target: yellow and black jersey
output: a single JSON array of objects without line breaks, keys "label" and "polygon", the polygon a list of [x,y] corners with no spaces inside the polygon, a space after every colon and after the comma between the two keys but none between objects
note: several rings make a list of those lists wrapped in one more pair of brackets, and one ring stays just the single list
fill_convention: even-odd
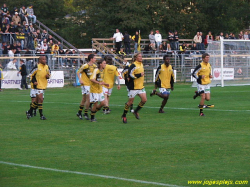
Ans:
[{"label": "yellow and black jersey", "polygon": [[128,76],[129,78],[128,73],[129,68],[131,65],[130,64],[126,66],[125,67],[122,72],[122,76],[125,81],[125,84],[128,88]]},{"label": "yellow and black jersey", "polygon": [[90,86],[91,84],[90,78],[95,68],[97,68],[97,66],[95,64],[91,65],[87,64],[83,64],[85,65],[82,65],[80,69],[79,68],[78,73],[82,74],[81,75],[81,79],[83,82],[85,86]]},{"label": "yellow and black jersey", "polygon": [[33,81],[36,80],[37,84],[37,89],[46,89],[47,87],[48,82],[46,76],[47,74],[51,75],[50,69],[48,65],[38,64],[31,72],[31,74],[30,72]]},{"label": "yellow and black jersey", "polygon": [[129,77],[128,88],[130,90],[139,90],[144,88],[144,76],[141,76],[141,73],[145,72],[144,71],[143,63],[141,62],[135,61],[129,68],[128,73]]},{"label": "yellow and black jersey", "polygon": [[[93,79],[99,82],[103,82],[104,75],[104,71],[102,71],[96,68],[96,70],[95,68],[90,78],[91,79]],[[102,85],[95,83],[91,81],[90,89],[90,93],[102,93]]]},{"label": "yellow and black jersey", "polygon": [[172,67],[170,64],[168,67],[164,64],[163,64],[161,65],[157,68],[157,69],[155,77],[155,84],[156,84],[158,88],[164,88],[168,89],[172,87],[173,87],[174,83],[174,72]]},{"label": "yellow and black jersey", "polygon": [[105,86],[105,85],[103,86],[110,89],[111,87],[112,89],[115,81],[115,77],[118,76],[119,76],[119,74],[116,66],[112,65],[106,65],[105,69],[104,70],[104,79],[103,81],[108,84],[109,84],[109,86]]},{"label": "yellow and black jersey", "polygon": [[29,75],[30,79],[31,90],[32,89],[37,89],[37,86],[33,84],[36,82],[37,82],[36,79],[36,72],[33,70],[37,69],[37,65],[36,64],[32,70],[31,70]]},{"label": "yellow and black jersey", "polygon": [[[194,70],[192,74],[193,77],[197,79],[197,83],[200,84],[205,85],[211,83],[210,77],[211,73],[211,67],[210,63],[201,62]],[[205,75],[205,76],[203,79],[202,76]]]}]

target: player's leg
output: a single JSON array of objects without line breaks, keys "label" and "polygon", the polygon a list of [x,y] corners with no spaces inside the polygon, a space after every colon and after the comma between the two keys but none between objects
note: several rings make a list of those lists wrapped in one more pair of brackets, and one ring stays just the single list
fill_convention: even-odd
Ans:
[{"label": "player's leg", "polygon": [[138,120],[139,118],[139,113],[138,115],[139,110],[141,110],[147,101],[147,97],[146,94],[145,89],[142,89],[139,94],[138,94],[141,99],[141,100],[137,107],[134,111],[134,113],[133,113]]},{"label": "player's leg", "polygon": [[89,120],[88,111],[89,111],[90,103],[90,94],[89,93],[85,95],[86,100],[85,101],[85,105],[84,116],[86,120]]},{"label": "player's leg", "polygon": [[130,90],[128,95],[129,97],[129,99],[125,104],[124,110],[122,115],[122,119],[123,123],[127,123],[127,118],[126,116],[131,105],[133,104],[134,98],[137,94],[137,90]]},{"label": "player's leg", "polygon": [[167,103],[168,100],[170,95],[170,90],[166,89],[164,89],[161,93],[157,93],[157,95],[163,99],[161,106],[159,110],[159,113],[164,113],[164,110],[163,109]]},{"label": "player's leg", "polygon": [[82,112],[84,108],[84,105],[86,101],[86,94],[83,94],[82,97],[82,101],[81,99],[80,105],[78,111],[76,115],[80,118],[78,119],[82,119]]},{"label": "player's leg", "polygon": [[43,114],[43,103],[44,97],[43,99],[44,91],[45,90],[38,90],[38,96],[37,94],[38,98],[38,108],[40,115],[40,119],[42,120],[46,120],[45,116]]}]

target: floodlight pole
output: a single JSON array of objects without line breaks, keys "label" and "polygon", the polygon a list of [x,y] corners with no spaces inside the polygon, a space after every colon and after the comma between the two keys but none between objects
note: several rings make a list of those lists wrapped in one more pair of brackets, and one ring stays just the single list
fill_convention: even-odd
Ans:
[{"label": "floodlight pole", "polygon": [[220,37],[221,51],[221,87],[224,87],[224,80],[223,65],[223,58],[224,46],[223,37]]}]

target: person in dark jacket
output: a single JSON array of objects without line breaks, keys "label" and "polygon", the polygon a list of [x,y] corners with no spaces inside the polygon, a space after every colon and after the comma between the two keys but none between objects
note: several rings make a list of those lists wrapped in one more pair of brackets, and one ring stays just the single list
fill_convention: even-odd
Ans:
[{"label": "person in dark jacket", "polygon": [[130,44],[131,36],[127,33],[129,32],[125,31],[124,39],[125,51],[126,54],[131,54]]},{"label": "person in dark jacket", "polygon": [[21,85],[20,90],[24,89],[23,88],[24,85],[25,89],[28,89],[28,86],[26,80],[27,75],[27,71],[26,66],[23,59],[21,59],[20,62],[20,69],[18,73],[21,74],[22,78],[21,81]]}]

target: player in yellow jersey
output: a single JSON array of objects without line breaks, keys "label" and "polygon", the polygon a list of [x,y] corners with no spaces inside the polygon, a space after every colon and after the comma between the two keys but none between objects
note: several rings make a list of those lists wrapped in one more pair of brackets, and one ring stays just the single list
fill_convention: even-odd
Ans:
[{"label": "player in yellow jersey", "polygon": [[[96,112],[100,110],[105,103],[105,101],[102,87],[104,86],[108,86],[110,85],[104,82],[103,83],[104,73],[104,69],[106,65],[106,61],[104,59],[100,59],[97,63],[98,69],[95,69],[92,74],[90,78],[91,83],[90,90],[90,102],[94,104],[93,105],[91,109],[91,122],[96,122],[95,116]],[[98,102],[100,102],[99,104],[98,106]]]},{"label": "player in yellow jersey", "polygon": [[215,106],[213,105],[204,105],[206,99],[207,102],[208,101],[210,100],[210,85],[212,76],[211,73],[211,66],[209,62],[209,57],[210,57],[208,53],[204,53],[202,56],[202,60],[204,60],[197,66],[196,67],[192,73],[192,75],[197,81],[197,87],[198,91],[196,91],[194,96],[193,97],[194,99],[199,96],[201,96],[201,98],[198,108],[199,106],[200,111],[199,115],[204,117],[203,108],[211,108]]},{"label": "player in yellow jersey", "polygon": [[122,119],[123,123],[127,123],[127,119],[126,115],[129,109],[129,108],[133,103],[135,96],[138,95],[141,99],[141,100],[137,107],[134,111],[133,114],[135,115],[136,119],[139,119],[139,116],[138,111],[143,107],[147,100],[146,93],[144,86],[144,69],[142,61],[142,54],[140,53],[138,53],[134,55],[135,62],[129,67],[128,73],[129,77],[128,76],[129,81],[128,83],[129,95],[129,99],[127,103],[125,103],[125,106],[124,111],[122,115]]},{"label": "player in yellow jersey", "polygon": [[[43,114],[43,108],[44,92],[47,87],[48,81],[48,80],[50,77],[51,73],[49,67],[46,63],[46,57],[44,56],[40,56],[39,59],[39,64],[38,64],[36,69],[34,69],[32,74],[34,74],[36,82],[33,83],[37,86],[37,96],[38,104],[37,104],[39,111],[41,120],[46,120],[46,118]],[[35,108],[34,103],[33,103],[29,111],[25,113],[27,117],[29,120]]]},{"label": "player in yellow jersey", "polygon": [[89,121],[88,112],[90,104],[90,87],[91,83],[90,78],[95,68],[97,68],[98,67],[94,64],[96,61],[96,59],[94,54],[90,54],[88,57],[88,63],[81,66],[81,68],[77,71],[77,75],[79,79],[80,85],[81,83],[82,98],[77,115],[81,120],[82,118],[82,112],[84,107],[85,107],[84,114],[85,119]]},{"label": "player in yellow jersey", "polygon": [[[159,110],[159,113],[164,113],[163,107],[164,108],[169,98],[171,90],[173,91],[174,89],[174,74],[172,66],[170,64],[170,59],[167,54],[163,57],[164,63],[158,67],[156,72],[155,79],[155,88],[150,95],[151,97],[154,95],[156,95],[163,99],[161,106]],[[157,86],[159,88],[159,92],[156,91]]]},{"label": "player in yellow jersey", "polygon": [[105,99],[104,112],[104,114],[106,114],[110,113],[109,104],[110,97],[112,93],[113,86],[115,82],[115,77],[118,83],[117,89],[119,90],[120,88],[120,84],[119,73],[116,66],[112,65],[112,57],[110,56],[105,56],[104,60],[105,60],[107,65],[106,66],[104,70],[104,82],[110,85],[108,86],[103,85],[103,91]]}]

